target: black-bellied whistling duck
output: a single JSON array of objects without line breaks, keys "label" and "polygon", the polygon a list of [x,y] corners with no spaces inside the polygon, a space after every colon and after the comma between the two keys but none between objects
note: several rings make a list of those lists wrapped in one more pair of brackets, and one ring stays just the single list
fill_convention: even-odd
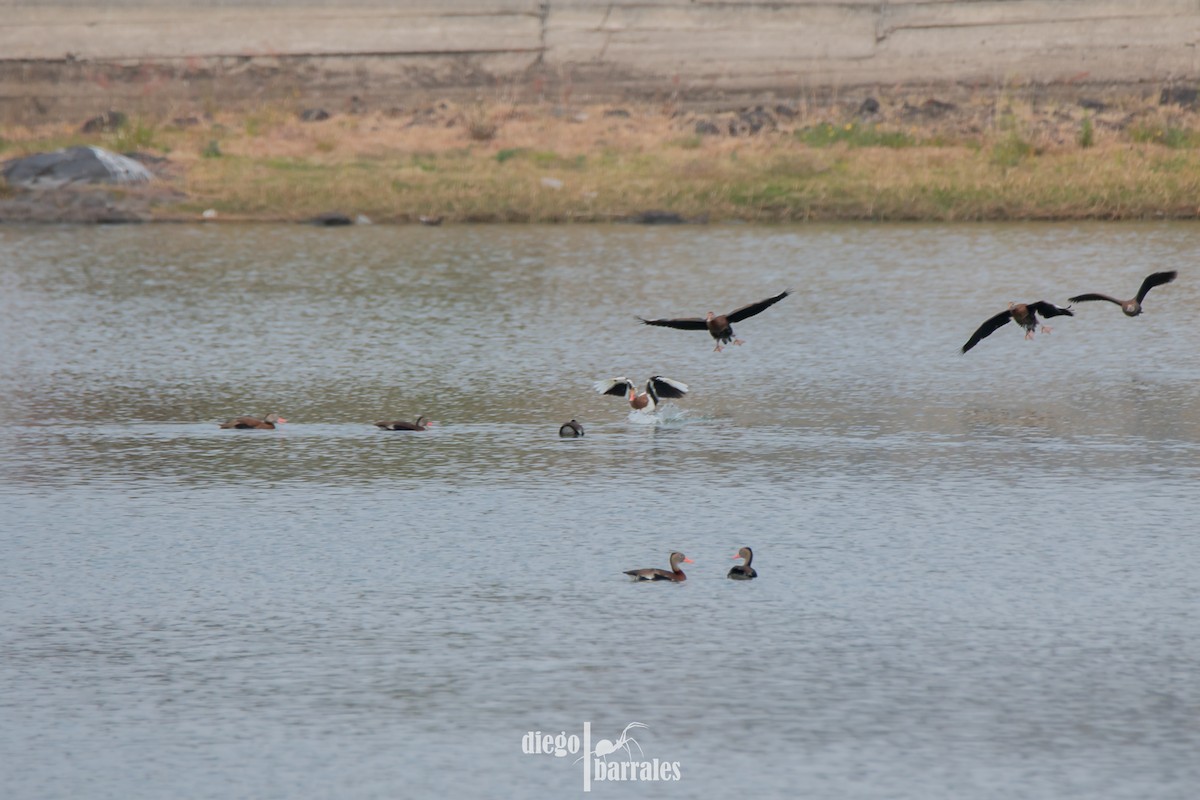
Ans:
[{"label": "black-bellied whistling duck", "polygon": [[399,421],[381,421],[374,423],[378,427],[386,430],[397,431],[425,431],[434,423],[423,416],[417,417],[415,422]]},{"label": "black-bellied whistling duck", "polygon": [[688,386],[681,382],[659,376],[654,376],[646,383],[646,392],[639,394],[634,383],[625,377],[616,378],[596,382],[594,386],[598,392],[605,395],[626,396],[632,409],[649,412],[653,412],[664,398],[671,399],[683,397],[688,391]]},{"label": "black-bellied whistling duck", "polygon": [[649,568],[625,571],[625,574],[632,576],[636,581],[670,581],[681,582],[686,580],[686,575],[679,567],[679,563],[694,563],[682,553],[677,551],[671,553],[669,562],[671,567],[671,571],[655,568]]},{"label": "black-bellied whistling duck", "polygon": [[732,557],[735,559],[744,558],[746,563],[733,566],[728,573],[727,577],[731,579],[742,580],[749,580],[757,577],[757,572],[753,569],[751,565],[753,557],[753,553],[750,547],[743,547]]},{"label": "black-bellied whistling duck", "polygon": [[246,416],[235,418],[219,424],[219,427],[223,429],[262,429],[266,430],[275,429],[277,424],[282,424],[288,421],[273,412],[260,419],[260,418]]},{"label": "black-bellied whistling duck", "polygon": [[584,428],[576,419],[572,419],[568,422],[563,424],[559,430],[559,436],[565,438],[575,438],[584,436]]},{"label": "black-bellied whistling duck", "polygon": [[[960,352],[965,353],[974,347],[982,340],[1011,320],[1026,329],[1026,339],[1032,338],[1039,324],[1037,316],[1039,314],[1046,318],[1062,315],[1075,316],[1069,308],[1062,308],[1045,301],[1039,301],[1034,303],[1010,303],[1009,309],[993,316],[982,324],[962,347]],[[1044,324],[1040,327],[1043,333],[1048,333],[1052,330]]]},{"label": "black-bellied whistling duck", "polygon": [[779,294],[737,309],[727,314],[719,315],[709,310],[706,317],[649,320],[639,317],[644,324],[687,330],[707,330],[717,343],[714,350],[718,352],[723,350],[723,345],[732,342],[737,345],[744,344],[740,339],[736,339],[731,324],[742,321],[759,313],[788,296],[790,289]]},{"label": "black-bellied whistling duck", "polygon": [[1172,282],[1177,276],[1177,271],[1168,271],[1152,273],[1144,279],[1135,298],[1128,300],[1122,300],[1100,293],[1091,293],[1083,294],[1070,298],[1070,303],[1103,300],[1119,305],[1126,316],[1135,317],[1142,313],[1142,303],[1149,290],[1157,286]]}]

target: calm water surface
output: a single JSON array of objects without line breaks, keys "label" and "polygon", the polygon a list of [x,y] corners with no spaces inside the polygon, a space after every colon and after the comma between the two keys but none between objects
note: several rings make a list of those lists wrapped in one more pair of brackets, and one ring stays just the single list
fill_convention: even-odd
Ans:
[{"label": "calm water surface", "polygon": [[[583,797],[583,762],[521,752],[530,730],[615,739],[630,721],[638,744],[608,760],[679,762],[679,782],[594,784],[595,797],[758,798],[1193,798],[1200,781],[1200,368],[1197,225],[475,228],[279,227],[0,228],[0,796],[11,798]],[[1179,268],[1180,281],[1150,293],[1143,318],[1127,319],[1111,304],[1084,304],[1031,343],[1010,325],[963,357],[957,350],[979,323],[1012,301],[1055,300],[1090,290],[1130,297],[1148,271]],[[736,328],[747,345],[715,354],[707,334],[641,327],[635,318],[725,311],[791,287],[797,294]],[[593,380],[659,374],[692,386],[663,425],[632,421],[620,399],[595,395]],[[694,559],[685,585],[632,584],[622,570],[665,565],[673,548]],[[292,421],[276,432],[218,430],[220,419],[275,410]],[[760,580],[738,584],[724,578],[739,545],[754,546]],[[372,421],[426,414],[441,423],[426,434],[382,433]],[[588,428],[585,439],[558,440],[557,426],[575,416]]]}]

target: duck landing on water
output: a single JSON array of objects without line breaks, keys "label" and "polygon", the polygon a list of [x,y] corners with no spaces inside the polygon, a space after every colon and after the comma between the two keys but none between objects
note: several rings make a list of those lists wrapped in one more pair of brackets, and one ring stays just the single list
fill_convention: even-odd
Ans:
[{"label": "duck landing on water", "polygon": [[716,342],[715,352],[723,351],[723,345],[731,343],[738,345],[743,344],[742,340],[736,339],[731,324],[742,321],[758,314],[791,294],[789,289],[779,294],[754,303],[749,304],[726,314],[717,314],[710,310],[704,318],[669,318],[650,320],[638,317],[643,324],[687,330],[707,330]]},{"label": "duck landing on water", "polygon": [[661,403],[663,399],[682,398],[689,390],[687,384],[660,376],[654,376],[646,383],[646,392],[639,394],[634,383],[625,376],[597,382],[593,385],[601,395],[626,396],[631,408],[636,411],[653,412]]},{"label": "duck landing on water", "polygon": [[[1015,322],[1026,330],[1026,339],[1031,339],[1039,325],[1037,315],[1047,318],[1062,315],[1075,316],[1069,308],[1061,308],[1043,300],[1033,303],[1010,303],[1009,309],[993,316],[982,324],[962,347],[961,352],[965,354],[985,338],[1011,320]],[[1041,329],[1043,333],[1051,333],[1050,327],[1042,324]]]},{"label": "duck landing on water", "polygon": [[679,567],[679,563],[695,563],[682,553],[677,551],[671,553],[669,561],[671,567],[671,571],[655,568],[648,568],[625,571],[624,575],[629,575],[638,581],[665,581],[682,582],[686,580],[686,575]]}]

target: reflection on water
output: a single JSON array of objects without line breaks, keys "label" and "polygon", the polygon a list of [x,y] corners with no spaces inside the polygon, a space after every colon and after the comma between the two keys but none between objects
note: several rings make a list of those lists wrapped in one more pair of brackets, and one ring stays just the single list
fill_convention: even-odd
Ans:
[{"label": "reflection on water", "polygon": [[[1186,272],[1197,234],[1192,225],[635,228],[6,228],[0,231],[0,605],[0,773],[6,796],[222,797],[563,796],[582,790],[575,766],[520,753],[527,730],[578,732],[585,720],[610,739],[636,719],[645,756],[681,762],[679,783],[602,791],[699,798],[734,774],[752,797],[1009,797],[1017,785],[1029,797],[1189,797],[1200,776],[1197,541],[1200,354],[1189,344],[1197,293]],[[1153,270],[1177,268],[1181,279],[1154,292],[1138,320],[1092,303],[1032,342],[1002,328],[964,357],[957,349],[980,321],[1010,302],[1125,289]],[[790,286],[796,294],[737,328],[746,345],[716,355],[706,337],[638,325],[636,316],[679,316],[738,305]],[[596,379],[668,373],[692,388],[654,424],[591,388]],[[634,585],[621,570],[665,562],[675,548],[696,562],[683,586]],[[218,420],[274,410],[292,421],[277,431],[221,431]],[[754,546],[759,580],[743,584],[723,579],[740,545]],[[376,418],[437,418],[427,433],[381,432]],[[559,439],[558,425],[575,417],[588,429],[584,439]]]}]

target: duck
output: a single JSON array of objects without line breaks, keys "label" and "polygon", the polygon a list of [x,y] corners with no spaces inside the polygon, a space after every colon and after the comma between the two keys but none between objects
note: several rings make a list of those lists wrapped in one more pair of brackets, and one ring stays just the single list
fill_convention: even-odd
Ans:
[{"label": "duck", "polygon": [[622,377],[596,382],[593,387],[602,395],[626,396],[632,409],[649,413],[654,411],[664,398],[670,399],[681,398],[689,391],[687,384],[657,375],[650,378],[646,384],[646,392],[639,394],[634,383],[626,377]]},{"label": "duck", "polygon": [[[1048,318],[1061,315],[1075,316],[1069,308],[1062,308],[1044,300],[1032,303],[1010,303],[1008,309],[995,315],[984,322],[961,348],[961,352],[965,354],[985,338],[1011,320],[1026,329],[1026,340],[1031,339],[1039,326],[1038,313],[1044,318]],[[1041,324],[1042,333],[1051,333],[1051,327]]]},{"label": "duck", "polygon": [[563,438],[575,438],[584,436],[584,430],[582,425],[575,419],[571,420],[561,425],[559,431],[559,436]]},{"label": "duck", "polygon": [[682,582],[686,580],[686,575],[679,567],[679,563],[695,563],[681,552],[675,551],[670,554],[669,562],[671,567],[671,571],[664,570],[659,568],[649,568],[625,571],[624,574],[632,576],[636,581],[667,581]]},{"label": "duck", "polygon": [[1091,301],[1107,301],[1118,305],[1127,317],[1136,317],[1143,312],[1142,303],[1149,290],[1155,287],[1175,281],[1178,271],[1172,270],[1152,273],[1144,279],[1135,298],[1127,300],[1122,300],[1100,293],[1085,293],[1068,299],[1071,303]]},{"label": "duck", "polygon": [[707,330],[716,343],[714,352],[721,352],[725,345],[731,342],[737,346],[745,343],[741,340],[736,338],[731,325],[742,321],[758,314],[787,297],[792,290],[785,290],[777,295],[746,305],[726,314],[717,314],[712,311],[707,312],[706,317],[678,318],[669,318],[650,320],[639,317],[643,324],[687,330]]},{"label": "duck", "polygon": [[738,580],[749,580],[757,577],[757,573],[751,565],[753,557],[753,553],[750,547],[741,547],[737,553],[732,558],[737,559],[741,558],[745,559],[745,563],[733,566],[727,574],[727,578]]},{"label": "duck", "polygon": [[271,430],[275,429],[277,424],[282,424],[288,421],[275,413],[271,413],[262,418],[246,416],[238,417],[219,424],[219,427],[223,429],[256,429]]},{"label": "duck", "polygon": [[409,422],[400,420],[394,421],[381,421],[374,423],[379,428],[392,431],[426,431],[434,422],[427,419],[422,415],[416,418],[415,422]]}]

